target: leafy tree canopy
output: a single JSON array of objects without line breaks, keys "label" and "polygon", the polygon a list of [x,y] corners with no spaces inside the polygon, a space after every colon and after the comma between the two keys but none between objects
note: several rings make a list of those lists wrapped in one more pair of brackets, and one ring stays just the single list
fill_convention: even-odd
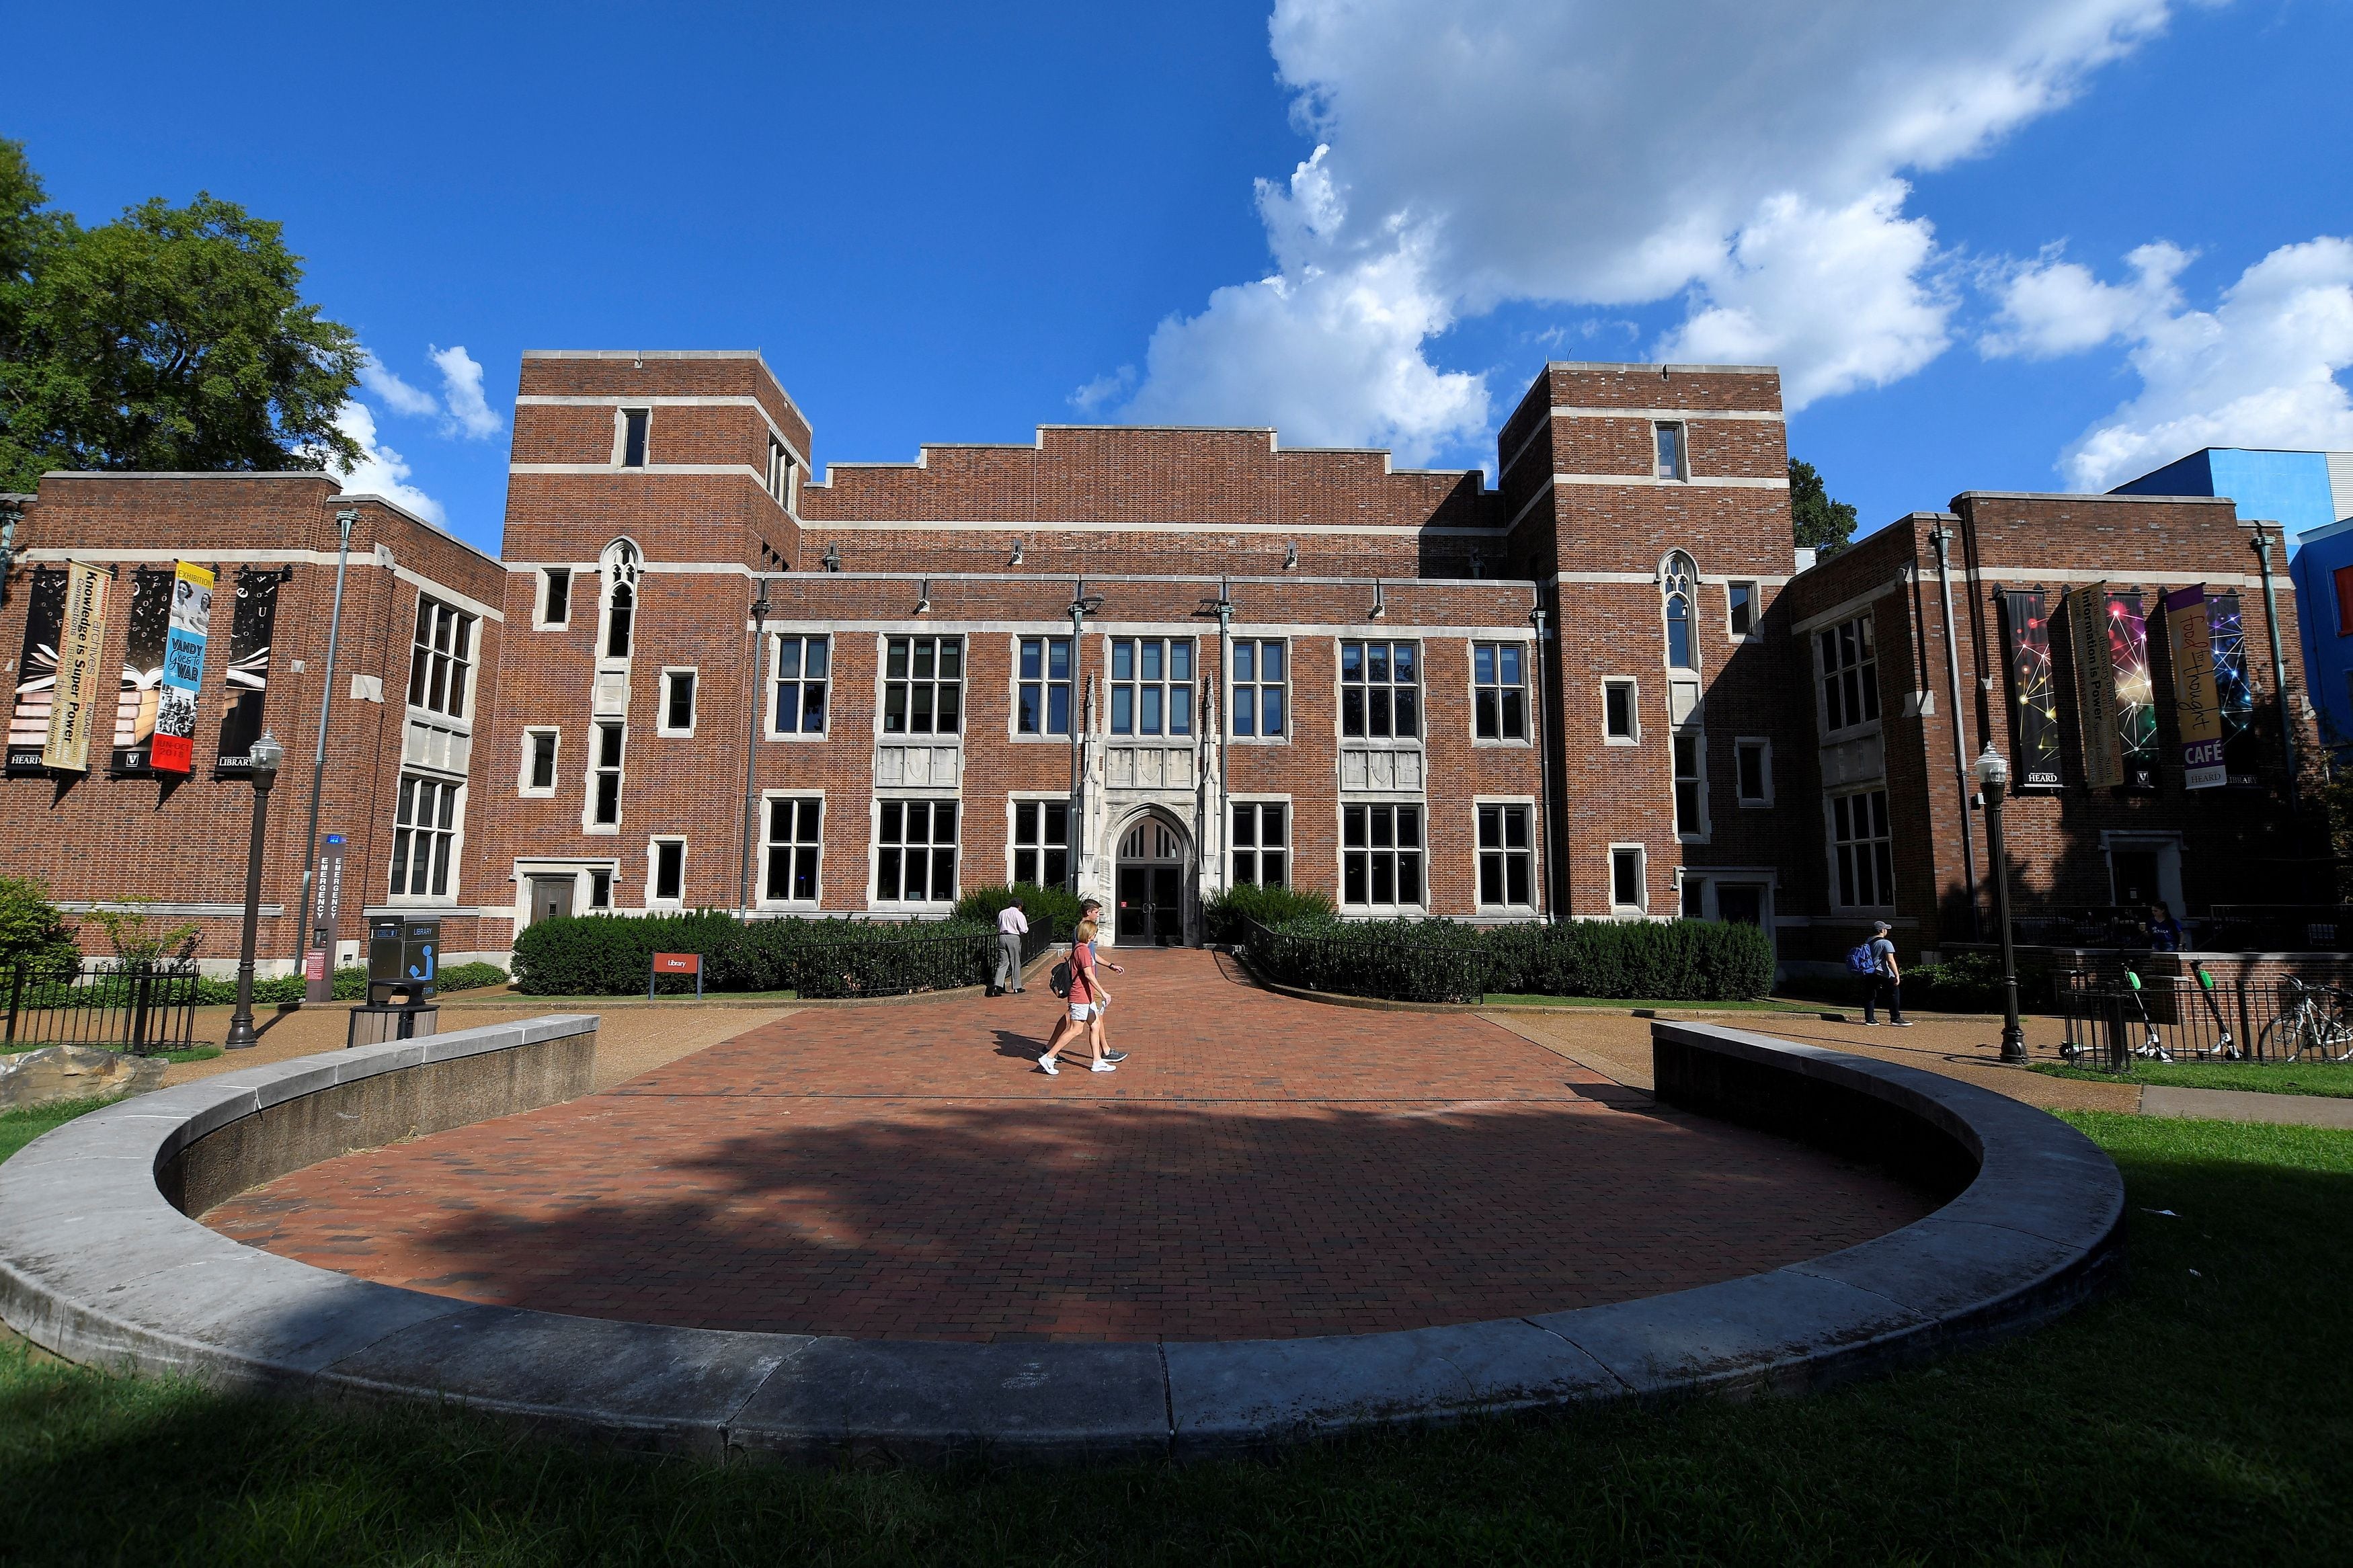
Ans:
[{"label": "leafy tree canopy", "polygon": [[354,333],[301,300],[301,261],[283,246],[280,226],[202,192],[185,208],[153,198],[104,226],[89,229],[52,208],[19,143],[0,140],[0,489],[30,490],[46,469],[275,470],[356,462],[360,448],[332,423],[364,362]]},{"label": "leafy tree canopy", "polygon": [[1825,557],[1845,547],[1851,541],[1858,519],[1855,506],[1834,500],[1828,494],[1823,480],[1811,464],[1792,458],[1788,465],[1795,545],[1814,547]]}]

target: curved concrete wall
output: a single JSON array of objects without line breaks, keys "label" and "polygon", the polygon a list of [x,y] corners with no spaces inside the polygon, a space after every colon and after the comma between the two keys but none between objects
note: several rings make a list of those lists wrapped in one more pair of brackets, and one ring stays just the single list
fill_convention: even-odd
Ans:
[{"label": "curved concrete wall", "polygon": [[191,1373],[221,1384],[372,1398],[438,1398],[634,1447],[831,1459],[848,1451],[921,1462],[977,1448],[1017,1458],[1197,1457],[1363,1427],[1630,1397],[1810,1387],[1871,1373],[2045,1321],[2096,1292],[2119,1259],[2123,1185],[2112,1162],[2072,1129],[2031,1107],[1948,1079],[1728,1029],[1662,1022],[1653,1028],[1662,1098],[1900,1163],[1957,1194],[1928,1218],[1865,1245],[1766,1274],[1607,1307],[1388,1334],[1215,1343],[976,1344],[700,1331],[484,1307],[353,1279],[246,1247],[190,1221],[165,1195],[176,1193],[195,1212],[246,1184],[354,1146],[550,1102],[586,1089],[596,1020],[562,1016],[322,1057],[172,1089],[69,1123],[0,1166],[0,1319],[69,1359]]}]

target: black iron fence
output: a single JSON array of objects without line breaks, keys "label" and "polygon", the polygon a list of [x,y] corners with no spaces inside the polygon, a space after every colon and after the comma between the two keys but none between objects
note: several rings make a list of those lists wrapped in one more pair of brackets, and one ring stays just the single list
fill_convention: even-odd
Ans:
[{"label": "black iron fence", "polygon": [[2320,905],[2253,904],[2215,904],[2204,920],[2195,923],[2198,944],[2211,952],[2336,952],[2353,947],[2353,908]]},{"label": "black iron fence", "polygon": [[149,1056],[191,1047],[199,975],[195,960],[134,961],[87,959],[65,962],[18,960],[9,976],[4,1038],[10,1048],[58,1044],[82,1044]]},{"label": "black iron fence", "polygon": [[2053,994],[2063,1026],[2061,1057],[2074,1065],[2125,1073],[2140,1061],[2242,1061],[2280,1063],[2353,1060],[2353,992],[2291,978],[2276,982],[2219,983],[2200,970],[2189,977],[2143,977],[2128,969],[2095,972],[2076,971],[2059,976]]}]

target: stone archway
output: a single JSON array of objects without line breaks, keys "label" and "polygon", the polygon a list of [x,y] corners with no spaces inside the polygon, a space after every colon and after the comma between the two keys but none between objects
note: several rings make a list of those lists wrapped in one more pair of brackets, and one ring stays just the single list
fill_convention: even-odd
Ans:
[{"label": "stone archway", "polygon": [[1128,819],[1116,837],[1113,880],[1113,939],[1120,946],[1187,946],[1193,845],[1190,833],[1169,814],[1149,806]]}]

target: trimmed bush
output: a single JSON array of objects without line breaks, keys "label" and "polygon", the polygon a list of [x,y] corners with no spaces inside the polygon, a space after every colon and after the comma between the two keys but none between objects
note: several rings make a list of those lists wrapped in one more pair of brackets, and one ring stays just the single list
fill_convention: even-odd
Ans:
[{"label": "trimmed bush", "polygon": [[1337,924],[1336,911],[1330,898],[1319,892],[1280,887],[1237,885],[1221,892],[1205,907],[1206,940],[1215,945],[1245,942],[1244,926],[1252,921],[1270,928],[1299,922]]},{"label": "trimmed bush", "polygon": [[985,888],[967,892],[958,902],[954,914],[956,921],[976,923],[994,931],[998,915],[1017,896],[1022,900],[1025,917],[1033,931],[1052,931],[1065,936],[1078,922],[1080,900],[1076,894],[1061,887],[1046,888],[1027,882],[1014,885]]},{"label": "trimmed bush", "polygon": [[1677,1001],[1747,1000],[1767,994],[1775,971],[1769,940],[1755,926],[1694,921],[1659,922],[1579,921],[1482,929],[1443,920],[1358,922],[1323,919],[1261,925],[1243,936],[1249,958],[1268,978],[1309,989],[1397,1000],[1474,1002],[1494,993]]},{"label": "trimmed bush", "polygon": [[1488,957],[1479,930],[1449,921],[1342,921],[1310,920],[1247,928],[1242,938],[1247,960],[1264,975],[1280,983],[1315,991],[1415,1002],[1477,1002],[1481,997]]},{"label": "trimmed bush", "polygon": [[[516,939],[514,960],[518,989],[529,994],[616,995],[644,994],[654,952],[696,952],[704,956],[704,989],[725,992],[792,991],[811,998],[893,994],[987,983],[994,958],[995,925],[960,920],[902,923],[783,919],[743,921],[721,910],[641,917],[587,915],[544,920],[526,928]],[[658,994],[693,993],[694,975],[660,975],[653,987]]]}]

